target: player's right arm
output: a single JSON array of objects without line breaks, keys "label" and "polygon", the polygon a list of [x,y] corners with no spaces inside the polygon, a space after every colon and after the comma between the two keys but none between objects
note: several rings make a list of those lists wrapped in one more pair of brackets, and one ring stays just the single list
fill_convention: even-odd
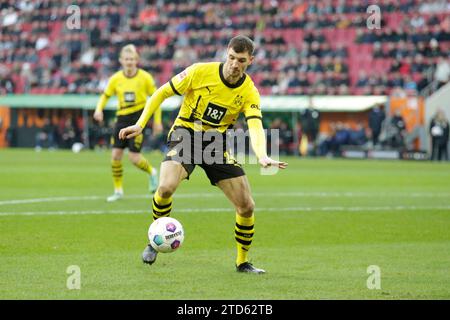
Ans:
[{"label": "player's right arm", "polygon": [[100,97],[98,102],[93,116],[95,120],[100,122],[103,121],[103,110],[105,107],[110,97],[115,94],[116,82],[115,78],[116,79],[113,75],[109,80],[107,85],[104,91]]},{"label": "player's right arm", "polygon": [[174,77],[154,92],[154,93],[147,102],[143,111],[139,119],[136,124],[122,129],[119,131],[119,139],[129,139],[141,134],[151,116],[158,110],[165,99],[176,94],[178,95],[182,95],[191,88],[192,81],[196,68],[196,63]]}]

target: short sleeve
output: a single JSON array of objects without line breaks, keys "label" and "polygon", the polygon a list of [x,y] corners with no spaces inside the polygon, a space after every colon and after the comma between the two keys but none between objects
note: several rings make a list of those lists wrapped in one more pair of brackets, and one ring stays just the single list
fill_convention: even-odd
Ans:
[{"label": "short sleeve", "polygon": [[116,77],[113,75],[108,81],[107,85],[104,91],[104,94],[108,97],[110,97],[114,95],[115,94],[116,84]]},{"label": "short sleeve", "polygon": [[188,91],[190,90],[192,86],[192,82],[199,64],[194,64],[192,65],[170,79],[169,83],[174,93],[178,95],[183,95]]},{"label": "short sleeve", "polygon": [[243,107],[242,112],[245,112],[244,113],[246,120],[252,119],[255,118],[262,119],[262,116],[260,104],[260,96],[258,90],[255,88],[253,88]]}]

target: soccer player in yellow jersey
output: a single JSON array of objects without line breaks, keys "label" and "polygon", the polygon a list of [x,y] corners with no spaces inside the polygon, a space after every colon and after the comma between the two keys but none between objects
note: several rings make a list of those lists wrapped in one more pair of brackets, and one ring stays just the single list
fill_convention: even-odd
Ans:
[{"label": "soccer player in yellow jersey", "polygon": [[[120,139],[132,138],[140,134],[149,118],[166,98],[176,94],[184,96],[181,108],[168,137],[169,150],[160,168],[160,184],[153,198],[153,219],[169,216],[172,206],[172,196],[183,179],[188,179],[197,163],[205,171],[211,183],[221,189],[234,206],[236,211],[235,237],[237,246],[236,268],[237,272],[262,273],[266,271],[255,267],[248,261],[248,254],[254,233],[254,201],[251,195],[249,184],[242,167],[227,154],[225,144],[221,156],[224,161],[217,163],[198,162],[190,155],[182,155],[183,160],[180,161],[179,152],[189,150],[190,144],[194,149],[194,158],[197,151],[194,141],[200,129],[203,135],[212,130],[223,133],[235,123],[240,113],[244,113],[248,124],[252,147],[262,167],[276,166],[285,169],[288,163],[276,161],[268,157],[266,150],[266,141],[262,124],[259,93],[251,79],[245,72],[247,68],[253,61],[254,44],[252,40],[244,36],[237,36],[229,41],[226,62],[196,63],[174,77],[154,93],[147,103],[143,113],[135,125],[122,129],[119,134]],[[151,264],[156,260],[157,252],[148,244],[141,257],[145,263]],[[176,133],[184,130],[190,132],[192,139],[186,139],[186,135]],[[200,160],[206,151],[203,141]],[[176,136],[183,136],[178,140]]]},{"label": "soccer player in yellow jersey", "polygon": [[[107,198],[108,203],[123,198],[123,176],[122,159],[125,147],[129,149],[129,159],[139,169],[149,174],[149,187],[151,192],[155,192],[157,187],[158,181],[157,170],[151,166],[145,157],[140,153],[143,140],[143,134],[136,135],[133,139],[126,141],[119,139],[119,131],[124,128],[133,124],[139,119],[148,97],[156,91],[155,83],[151,74],[137,67],[139,58],[137,51],[134,45],[128,45],[122,48],[119,60],[123,69],[114,74],[109,80],[107,86],[104,91],[99,100],[94,113],[94,119],[100,122],[103,121],[103,110],[106,105],[108,100],[112,95],[116,95],[118,99],[118,109],[116,113],[117,117],[112,138],[112,157],[111,161],[114,189],[114,194]],[[161,117],[161,110],[159,107],[155,114],[153,133],[156,134],[162,132]]]}]

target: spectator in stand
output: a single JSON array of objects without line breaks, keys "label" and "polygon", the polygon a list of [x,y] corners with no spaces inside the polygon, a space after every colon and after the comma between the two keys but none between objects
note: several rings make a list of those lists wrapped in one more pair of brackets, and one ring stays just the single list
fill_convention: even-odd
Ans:
[{"label": "spectator in stand", "polygon": [[153,6],[148,5],[140,12],[139,17],[139,23],[140,21],[143,25],[148,24],[156,20],[158,16],[158,12],[156,8]]},{"label": "spectator in stand", "polygon": [[0,95],[2,95],[11,94],[15,92],[15,85],[10,75],[8,75],[4,76],[0,75]]},{"label": "spectator in stand", "polygon": [[411,72],[414,73],[420,73],[426,70],[427,66],[424,61],[424,58],[422,54],[418,53],[414,56],[413,64],[412,62],[411,68]]},{"label": "spectator in stand", "polygon": [[431,154],[431,160],[448,160],[448,154],[449,130],[449,122],[446,118],[443,110],[438,110],[437,112],[431,121],[429,128],[429,132],[431,137],[431,143],[432,147]]},{"label": "spectator in stand", "polygon": [[298,87],[300,86],[300,82],[295,71],[296,70],[289,70],[288,73],[289,82],[288,83],[288,88],[293,88]]},{"label": "spectator in stand", "polygon": [[428,48],[427,46],[426,51],[426,55],[429,57],[441,57],[442,55],[441,48],[440,50],[439,44],[437,40],[433,38],[429,42]]},{"label": "spectator in stand", "polygon": [[299,86],[305,88],[310,86],[310,84],[306,75],[306,74],[300,71],[297,72],[297,77],[299,80]]},{"label": "spectator in stand", "polygon": [[364,87],[368,85],[369,83],[369,78],[367,76],[366,72],[364,70],[360,70],[359,72],[358,79],[356,85],[358,87]]},{"label": "spectator in stand", "polygon": [[414,81],[410,75],[408,75],[405,77],[404,90],[411,95],[413,95],[417,93],[417,91],[418,87],[416,82]]},{"label": "spectator in stand", "polygon": [[418,29],[424,26],[425,24],[425,19],[418,13],[417,13],[413,15],[413,16],[410,20],[410,26],[415,29]]},{"label": "spectator in stand", "polygon": [[418,91],[420,92],[427,87],[429,83],[428,84],[427,75],[425,71],[421,73],[420,78],[417,84],[418,86]]},{"label": "spectator in stand", "polygon": [[333,60],[334,68],[334,72],[339,73],[346,73],[348,72],[348,68],[347,64],[343,62],[343,59],[339,57],[335,57]]},{"label": "spectator in stand", "polygon": [[[450,17],[435,9],[444,7],[445,1],[433,0],[426,2],[415,0],[398,3],[388,0],[379,3],[382,12],[397,12],[396,28],[383,24],[380,30],[366,30],[366,7],[357,1],[338,1],[322,0],[294,5],[286,0],[247,3],[243,1],[231,2],[204,1],[187,3],[182,1],[170,1],[164,5],[164,1],[141,1],[131,4],[114,1],[114,6],[108,6],[104,0],[86,0],[82,10],[82,26],[87,26],[85,32],[57,33],[54,22],[63,22],[67,15],[64,7],[54,1],[45,1],[35,5],[28,1],[2,3],[0,13],[2,28],[0,36],[0,63],[18,63],[19,68],[12,68],[4,78],[12,79],[15,90],[28,91],[32,86],[40,88],[54,85],[48,83],[48,71],[40,66],[47,60],[51,60],[51,74],[66,61],[79,62],[82,54],[91,48],[99,49],[96,59],[100,66],[95,65],[96,73],[109,72],[119,67],[114,53],[127,42],[149,47],[149,55],[143,55],[142,65],[149,68],[163,78],[175,72],[180,63],[169,62],[161,64],[161,60],[173,60],[176,42],[178,48],[190,47],[201,61],[209,61],[216,50],[219,55],[224,51],[216,46],[226,45],[231,33],[247,33],[267,44],[256,57],[266,60],[263,64],[257,66],[271,73],[273,79],[278,79],[281,71],[286,72],[284,59],[295,59],[287,65],[288,69],[303,70],[305,63],[296,59],[317,56],[317,64],[311,64],[314,73],[325,73],[328,69],[328,57],[344,59],[332,66],[348,77],[355,68],[354,61],[347,61],[350,37],[340,42],[336,34],[327,32],[356,29],[355,44],[373,44],[372,58],[389,59],[394,72],[401,72],[396,84],[375,84],[368,88],[359,84],[360,92],[367,94],[397,92],[407,84],[413,84],[405,77],[411,74],[419,89],[428,86],[428,79],[413,74],[424,72],[448,51],[446,42],[450,41]],[[65,75],[70,73],[69,86],[76,80],[81,79],[72,92],[93,92],[91,80],[77,75],[78,70],[65,70]],[[315,92],[343,94],[348,91],[348,85],[353,90],[357,85],[357,80],[352,78],[352,82],[341,87],[342,83],[323,89],[322,84],[315,88]],[[291,37],[286,28],[304,31],[300,47]],[[19,73],[24,63],[29,63],[23,76]],[[288,93],[295,93],[299,87],[295,86]],[[189,58],[180,64],[191,65]],[[177,28],[184,31],[182,36],[176,33]],[[256,34],[264,30],[262,37]],[[331,81],[332,77],[326,76],[327,81]],[[275,28],[275,32],[265,32]],[[332,81],[340,81],[338,76]],[[447,78],[439,84],[447,83]],[[419,53],[423,58],[416,58]],[[65,86],[61,81],[60,88]],[[328,29],[326,34],[322,28]]]},{"label": "spectator in stand", "polygon": [[323,72],[324,70],[317,57],[317,56],[312,55],[309,60],[308,71],[319,73]]},{"label": "spectator in stand", "polygon": [[334,51],[334,55],[335,57],[346,58],[348,57],[348,53],[347,50],[342,43],[338,43]]},{"label": "spectator in stand", "polygon": [[402,76],[406,76],[410,74],[411,74],[411,66],[412,58],[408,56],[401,61],[399,68],[399,71]]},{"label": "spectator in stand", "polygon": [[110,6],[112,7],[108,7],[109,28],[109,29],[111,33],[117,32],[121,22],[121,16],[119,6]]},{"label": "spectator in stand", "polygon": [[101,37],[101,30],[98,22],[97,21],[92,19],[92,20],[89,21],[89,42],[91,47],[97,47],[100,41]]},{"label": "spectator in stand", "polygon": [[385,56],[385,54],[382,48],[381,43],[377,41],[377,42],[374,43],[373,56],[373,58],[384,58]]}]

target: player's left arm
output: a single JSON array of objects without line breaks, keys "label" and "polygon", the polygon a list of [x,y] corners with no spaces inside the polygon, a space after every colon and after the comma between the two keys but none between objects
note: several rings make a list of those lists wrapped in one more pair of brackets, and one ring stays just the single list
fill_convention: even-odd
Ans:
[{"label": "player's left arm", "polygon": [[270,158],[267,154],[267,148],[265,134],[264,129],[262,123],[262,114],[260,108],[260,104],[259,93],[256,92],[253,99],[248,102],[244,107],[244,111],[245,117],[247,121],[252,148],[256,155],[259,163],[262,167],[266,168],[270,166],[277,166],[282,169],[286,168],[288,164],[285,162],[281,162]]}]

